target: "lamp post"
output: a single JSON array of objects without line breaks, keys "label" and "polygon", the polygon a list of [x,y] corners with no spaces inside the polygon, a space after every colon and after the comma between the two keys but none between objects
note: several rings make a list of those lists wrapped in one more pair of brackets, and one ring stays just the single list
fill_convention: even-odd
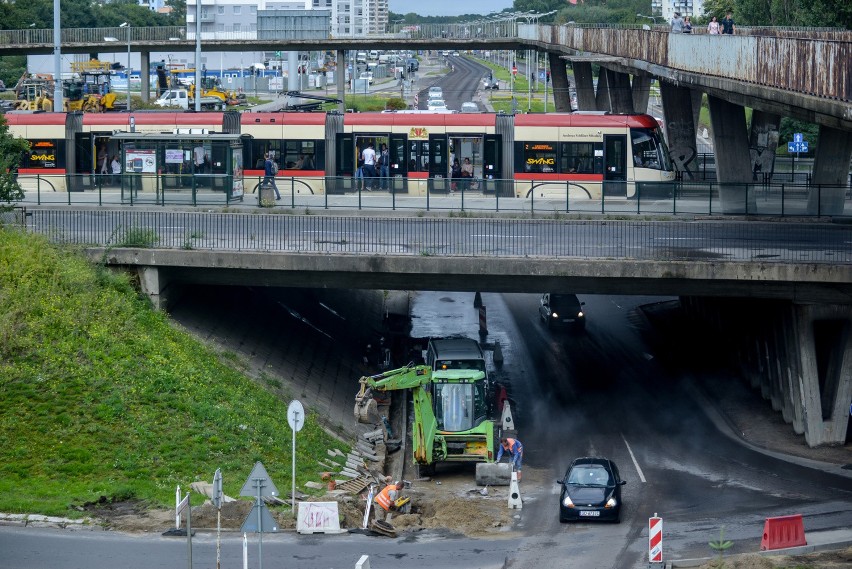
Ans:
[{"label": "lamp post", "polygon": [[654,16],[650,16],[644,15],[640,13],[637,13],[636,16],[640,18],[649,19],[651,19],[654,25],[656,25],[656,17]]},{"label": "lamp post", "polygon": [[131,75],[131,66],[130,62],[131,52],[131,37],[130,26],[128,22],[125,22],[119,25],[120,28],[127,28],[127,65],[126,69],[127,83],[127,104],[126,104],[128,112],[131,110],[130,77]]}]

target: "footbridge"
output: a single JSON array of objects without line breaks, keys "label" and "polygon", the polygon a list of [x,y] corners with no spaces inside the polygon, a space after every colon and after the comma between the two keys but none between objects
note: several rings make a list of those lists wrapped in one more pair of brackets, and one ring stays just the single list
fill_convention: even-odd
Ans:
[{"label": "footbridge", "polygon": [[721,338],[730,338],[743,366],[789,423],[813,446],[845,442],[852,391],[852,242],[848,225],[812,223],[560,220],[286,215],[42,208],[27,212],[25,228],[59,242],[84,246],[91,260],[136,273],[143,289],[157,307],[166,308],[187,284],[284,287],[517,292],[563,291],[572,293],[674,295]]}]

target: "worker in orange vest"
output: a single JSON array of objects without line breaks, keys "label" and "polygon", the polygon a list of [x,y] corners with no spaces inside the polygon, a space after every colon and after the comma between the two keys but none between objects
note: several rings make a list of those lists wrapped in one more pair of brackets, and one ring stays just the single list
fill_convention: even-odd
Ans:
[{"label": "worker in orange vest", "polygon": [[499,462],[505,452],[511,453],[512,457],[511,461],[513,468],[517,473],[517,478],[519,482],[521,478],[521,471],[523,455],[523,445],[519,440],[512,438],[502,437],[500,446],[498,448],[496,462]]},{"label": "worker in orange vest", "polygon": [[392,516],[392,512],[396,510],[396,502],[401,496],[401,491],[405,485],[402,481],[398,481],[392,484],[389,484],[375,496],[374,501],[378,507],[374,507],[375,515],[375,519],[389,521]]}]

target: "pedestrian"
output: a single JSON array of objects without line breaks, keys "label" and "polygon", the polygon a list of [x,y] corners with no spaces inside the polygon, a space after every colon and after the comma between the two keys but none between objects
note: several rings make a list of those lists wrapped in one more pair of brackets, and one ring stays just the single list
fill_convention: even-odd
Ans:
[{"label": "pedestrian", "polygon": [[462,185],[463,189],[468,190],[470,189],[471,183],[474,173],[473,165],[470,161],[470,158],[465,157],[461,167],[461,171]]},{"label": "pedestrian", "polygon": [[459,181],[462,176],[462,171],[461,166],[458,160],[454,159],[452,163],[451,170],[451,191],[455,191],[458,187]]},{"label": "pedestrian", "polygon": [[390,164],[389,151],[386,144],[382,143],[380,147],[380,153],[377,160],[377,163],[379,167],[379,173],[381,184],[381,189],[385,190],[390,186],[389,179],[389,168]]},{"label": "pedestrian", "polygon": [[733,35],[735,32],[735,23],[732,16],[732,12],[728,11],[726,14],[725,18],[722,19],[720,23],[722,29],[721,32],[724,35]]},{"label": "pedestrian", "polygon": [[373,507],[375,519],[378,520],[390,521],[394,511],[399,511],[404,514],[410,512],[410,502],[406,503],[402,508],[398,508],[396,504],[398,499],[402,498],[401,493],[404,486],[403,481],[398,481],[391,484],[389,484],[377,494],[374,500],[376,507]]},{"label": "pedestrian", "polygon": [[519,440],[512,438],[502,437],[500,446],[498,448],[496,462],[499,462],[505,452],[511,453],[512,457],[511,462],[513,466],[513,470],[517,472],[517,478],[519,482],[521,478],[521,471],[523,455],[523,445]]},{"label": "pedestrian", "polygon": [[99,150],[97,159],[97,163],[99,167],[99,171],[103,179],[107,179],[110,172],[109,169],[109,157],[105,146],[101,146],[100,150]]},{"label": "pedestrian", "polygon": [[674,17],[671,22],[671,33],[683,33],[684,24],[684,20],[679,12],[675,12]]},{"label": "pedestrian", "polygon": [[120,162],[117,155],[113,155],[111,163],[112,183],[116,185],[120,184],[122,170]]},{"label": "pedestrian", "polygon": [[262,182],[262,186],[271,185],[276,195],[276,201],[281,199],[279,190],[277,187],[275,180],[275,176],[277,173],[278,167],[269,151],[264,154],[265,161],[264,164],[264,178]]},{"label": "pedestrian", "polygon": [[374,189],[376,174],[376,154],[373,143],[369,142],[367,146],[362,153],[363,165],[363,173],[364,183],[367,189],[370,190]]},{"label": "pedestrian", "polygon": [[712,16],[711,20],[708,25],[708,34],[713,35],[720,35],[720,26],[716,16]]},{"label": "pedestrian", "polygon": [[684,24],[683,33],[687,34],[691,34],[693,29],[693,27],[689,16],[684,17]]}]

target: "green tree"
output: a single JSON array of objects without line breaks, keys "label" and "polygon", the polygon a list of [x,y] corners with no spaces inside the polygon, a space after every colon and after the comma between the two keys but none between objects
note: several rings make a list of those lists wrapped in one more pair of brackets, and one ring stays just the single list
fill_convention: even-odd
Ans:
[{"label": "green tree", "polygon": [[29,144],[26,140],[12,136],[4,117],[0,116],[0,209],[8,209],[13,202],[22,200],[24,196],[23,192],[16,179],[16,175],[23,153],[29,150]]}]

